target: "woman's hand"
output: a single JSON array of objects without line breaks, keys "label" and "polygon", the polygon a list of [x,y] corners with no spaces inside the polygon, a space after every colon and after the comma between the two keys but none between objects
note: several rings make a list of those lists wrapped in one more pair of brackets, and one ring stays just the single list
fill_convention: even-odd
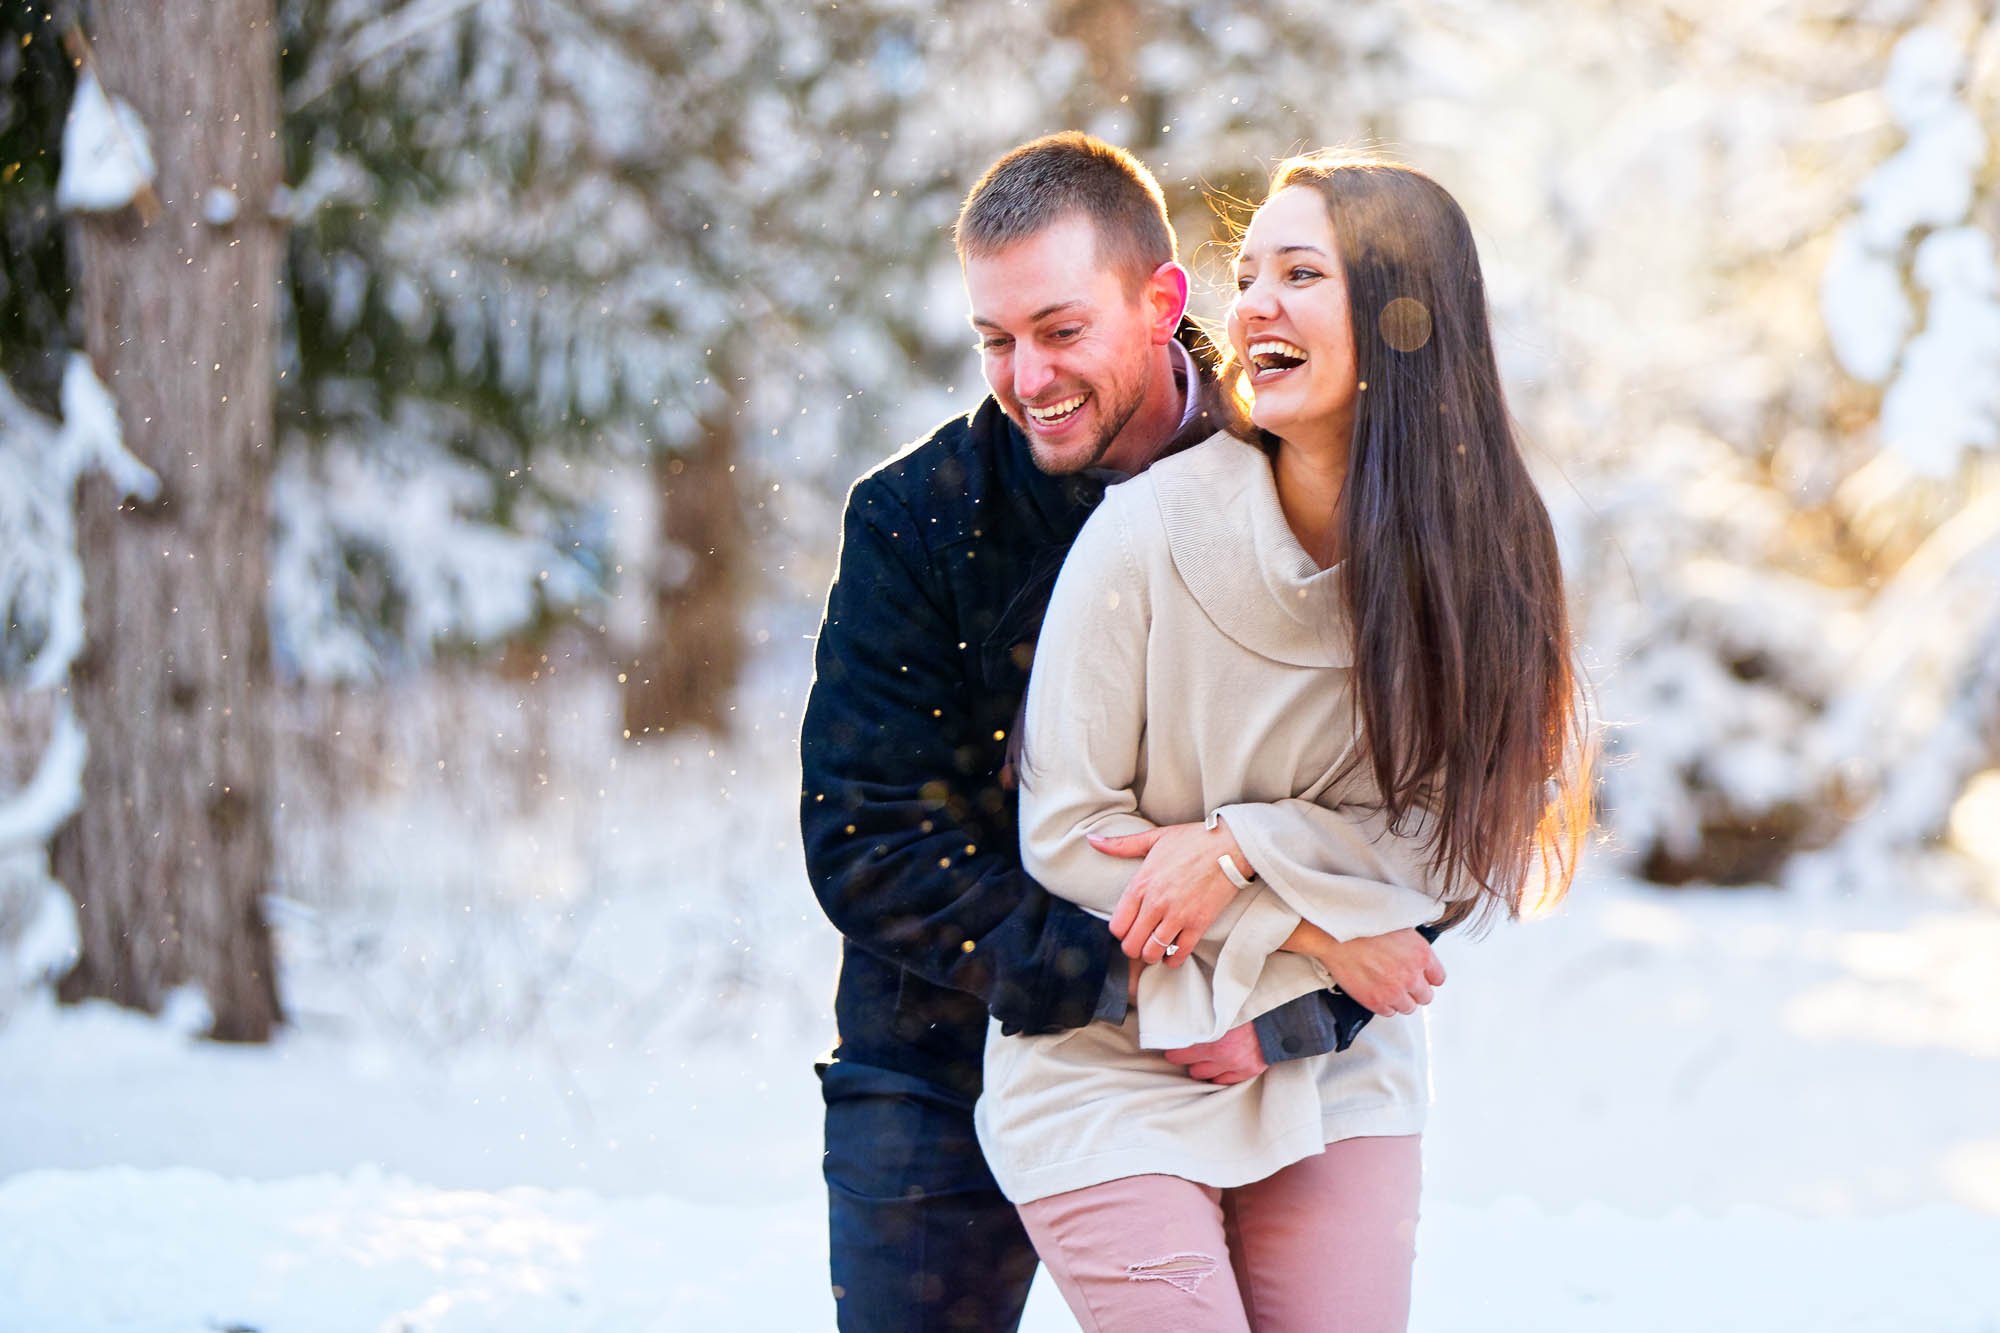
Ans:
[{"label": "woman's hand", "polygon": [[1446,972],[1428,941],[1414,929],[1404,929],[1386,935],[1339,941],[1309,923],[1302,923],[1282,947],[1286,951],[1306,953],[1318,959],[1343,991],[1377,1015],[1410,1014],[1434,998],[1434,988],[1445,983]]},{"label": "woman's hand", "polygon": [[[1150,963],[1184,964],[1203,935],[1240,890],[1222,872],[1219,857],[1229,854],[1246,877],[1255,873],[1222,819],[1212,828],[1196,823],[1165,826],[1121,837],[1088,836],[1092,847],[1111,856],[1145,859],[1120,898],[1109,925],[1126,955]],[[1166,953],[1169,944],[1178,945],[1172,956]]]}]

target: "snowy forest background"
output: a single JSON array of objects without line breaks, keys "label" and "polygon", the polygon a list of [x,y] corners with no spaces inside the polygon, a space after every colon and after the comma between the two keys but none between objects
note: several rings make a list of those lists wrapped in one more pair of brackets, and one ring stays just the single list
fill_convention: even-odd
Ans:
[{"label": "snowy forest background", "polygon": [[[194,10],[4,0],[0,42],[0,1232],[37,1238],[0,1254],[0,1329],[827,1327],[811,1053],[826,1040],[834,944],[805,887],[793,819],[796,721],[848,482],[982,393],[947,227],[977,170],[1024,137],[1079,126],[1132,147],[1166,186],[1204,314],[1221,314],[1225,219],[1289,150],[1372,142],[1440,177],[1477,227],[1510,395],[1558,522],[1609,749],[1592,872],[1562,914],[1462,947],[1433,1020],[1440,1050],[1419,1328],[2000,1328],[2000,1287],[1956,1260],[2000,1241],[2000,320],[2000,27],[1990,6],[1955,0],[1340,3],[1034,0],[987,6],[520,0],[215,0]],[[1921,1296],[1881,1275],[1884,1250],[1926,1276]],[[1030,1326],[1066,1326],[1041,1292]]]}]

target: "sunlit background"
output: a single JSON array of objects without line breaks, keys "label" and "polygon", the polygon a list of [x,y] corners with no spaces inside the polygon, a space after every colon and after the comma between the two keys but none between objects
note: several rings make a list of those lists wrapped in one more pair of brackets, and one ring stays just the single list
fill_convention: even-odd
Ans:
[{"label": "sunlit background", "polygon": [[[165,6],[0,2],[0,1236],[0,1329],[808,1329],[830,1327],[813,1055],[827,1043],[837,943],[806,888],[794,820],[797,722],[847,484],[983,392],[947,229],[968,184],[995,155],[1038,132],[1081,127],[1132,148],[1166,187],[1203,316],[1223,313],[1225,237],[1279,157],[1325,143],[1372,145],[1435,174],[1475,222],[1511,401],[1560,534],[1607,748],[1601,836],[1584,883],[1554,915],[1446,946],[1416,1329],[2000,1329],[2000,514],[2000,28],[1989,5],[1919,0],[925,3],[921,0],[220,0]],[[1068,1328],[1060,1302],[1038,1290],[1028,1328]]]}]

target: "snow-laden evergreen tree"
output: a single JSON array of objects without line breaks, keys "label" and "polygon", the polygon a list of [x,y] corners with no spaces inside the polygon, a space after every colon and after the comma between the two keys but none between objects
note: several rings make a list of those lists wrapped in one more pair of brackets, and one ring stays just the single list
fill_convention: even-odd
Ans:
[{"label": "snow-laden evergreen tree", "polygon": [[1851,890],[1878,887],[1948,829],[1954,807],[1984,770],[2000,768],[2000,255],[2000,149],[1990,128],[2000,123],[2000,28],[1963,6],[1933,3],[1909,13],[1886,57],[1879,98],[1893,126],[1893,148],[1862,181],[1824,271],[1820,296],[1830,339],[1844,369],[1861,383],[1880,387],[1879,407],[1860,433],[1876,452],[1840,486],[1835,502],[1879,576],[1860,618],[1857,650],[1829,707],[1819,742],[1822,754],[1858,792],[1858,815],[1829,850],[1801,862],[1800,879]]},{"label": "snow-laden evergreen tree", "polygon": [[56,412],[67,349],[76,343],[66,296],[72,284],[55,193],[61,135],[74,81],[61,39],[63,29],[52,6],[16,4],[0,7],[0,370],[24,402],[48,415]]},{"label": "snow-laden evergreen tree", "polygon": [[[1409,63],[1420,72],[1405,129],[1413,155],[1440,162],[1481,228],[1515,410],[1548,461],[1545,490],[1559,516],[1612,754],[1605,774],[1607,826],[1625,864],[1661,881],[1834,883],[1899,892],[1923,866],[1904,855],[1937,834],[1969,777],[1992,759],[1992,724],[1974,718],[1991,652],[1990,612],[1966,592],[1989,465],[1975,439],[2000,383],[1976,351],[1981,268],[1962,224],[1994,230],[1991,148],[1973,151],[1970,126],[1994,121],[1994,37],[1955,5],[1839,3],[1804,14],[1713,5],[1644,13],[1483,6],[1479,26],[1447,5],[1426,7]],[[1871,383],[1897,374],[1938,381],[1919,329],[1949,329],[1955,382],[1921,424]],[[1928,481],[1910,458],[1945,459],[1951,482]],[[1899,855],[1861,856],[1862,843]]]},{"label": "snow-laden evergreen tree", "polygon": [[[1185,219],[1206,231],[1203,186],[1254,180],[1283,148],[1380,129],[1393,23],[1372,5],[1350,26],[1289,29],[1278,5],[1089,6],[1045,3],[937,16],[883,0],[802,13],[765,0],[726,6],[634,6],[606,0],[438,5],[292,0],[286,11],[288,133],[299,179],[294,195],[294,322],[274,613],[281,656],[311,675],[357,676],[438,642],[494,642],[552,609],[618,593],[625,608],[584,613],[620,637],[632,729],[713,718],[734,672],[740,608],[755,591],[751,540],[784,549],[775,524],[814,493],[837,489],[852,465],[956,405],[973,383],[948,226],[971,175],[1007,146],[1047,129],[1080,123],[1135,146],[1159,164]],[[592,517],[593,487],[563,461],[610,455],[650,465],[661,526],[650,550],[611,550],[611,522]],[[772,501],[772,484],[805,484],[802,501]]]},{"label": "snow-laden evergreen tree", "polygon": [[[566,605],[613,633],[633,732],[718,717],[740,658],[738,621],[757,591],[749,514],[769,514],[769,481],[745,496],[750,470],[808,483],[831,471],[847,405],[872,388],[907,385],[917,348],[901,306],[874,290],[873,275],[899,258],[891,236],[865,226],[869,202],[884,197],[889,128],[903,121],[905,24],[864,4],[808,20],[776,3],[638,7],[599,0],[438,6],[297,0],[287,6],[288,131],[301,178],[294,195],[295,343],[286,463],[279,480],[278,642],[305,675],[363,677],[449,642],[492,644]],[[615,544],[630,518],[603,514],[593,464],[624,458],[651,470],[653,523]]]}]

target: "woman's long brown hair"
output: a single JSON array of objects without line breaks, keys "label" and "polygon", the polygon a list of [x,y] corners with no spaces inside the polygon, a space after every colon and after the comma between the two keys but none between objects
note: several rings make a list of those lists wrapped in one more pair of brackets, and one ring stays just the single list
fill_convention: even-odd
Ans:
[{"label": "woman's long brown hair", "polygon": [[1455,895],[1446,920],[1458,921],[1483,904],[1517,916],[1524,905],[1550,906],[1568,890],[1589,825],[1592,757],[1553,527],[1518,448],[1498,374],[1480,268],[1470,226],[1452,196],[1422,172],[1373,157],[1323,151],[1286,160],[1274,172],[1270,193],[1292,186],[1312,187],[1327,205],[1347,290],[1359,388],[1339,518],[1344,553],[1340,586],[1355,637],[1356,706],[1363,740],[1355,762],[1370,764],[1396,831],[1424,835],[1433,870],[1447,883],[1479,886],[1479,894]]}]

